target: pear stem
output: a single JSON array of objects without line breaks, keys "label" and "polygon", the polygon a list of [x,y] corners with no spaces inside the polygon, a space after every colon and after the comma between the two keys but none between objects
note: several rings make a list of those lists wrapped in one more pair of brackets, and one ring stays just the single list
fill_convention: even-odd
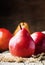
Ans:
[{"label": "pear stem", "polygon": [[23,24],[24,26],[24,21]]},{"label": "pear stem", "polygon": [[22,29],[21,25],[20,24],[20,29]]}]

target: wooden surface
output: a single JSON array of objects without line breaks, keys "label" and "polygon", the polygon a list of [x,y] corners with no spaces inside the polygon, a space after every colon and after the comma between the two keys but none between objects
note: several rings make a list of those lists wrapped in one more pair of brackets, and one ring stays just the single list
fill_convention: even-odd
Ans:
[{"label": "wooden surface", "polygon": [[22,21],[28,22],[30,26],[30,30],[33,32],[38,31],[45,31],[45,0],[6,0],[8,1],[4,0],[3,1],[1,0],[0,4],[1,2],[0,6],[1,4],[0,9],[0,15],[1,13],[0,18],[0,27],[3,27],[8,29],[13,33],[19,23]]}]

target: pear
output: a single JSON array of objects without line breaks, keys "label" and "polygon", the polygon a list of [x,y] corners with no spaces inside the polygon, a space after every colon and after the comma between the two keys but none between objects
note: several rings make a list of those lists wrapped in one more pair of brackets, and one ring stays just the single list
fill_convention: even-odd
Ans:
[{"label": "pear", "polygon": [[16,29],[13,34],[14,36],[20,29],[20,24],[22,28],[25,28],[30,34],[30,31],[28,23],[24,22],[21,22]]},{"label": "pear", "polygon": [[45,34],[45,31],[42,31],[43,34]]},{"label": "pear", "polygon": [[9,44],[9,49],[10,53],[14,56],[25,57],[30,57],[33,53],[34,55],[35,48],[35,44],[29,33],[26,29],[21,27],[21,26],[20,24],[20,29],[16,34],[16,35],[11,38]]},{"label": "pear", "polygon": [[31,34],[31,36],[33,39],[35,43],[35,53],[36,55],[41,53],[45,53],[45,36],[44,32],[35,32]]}]

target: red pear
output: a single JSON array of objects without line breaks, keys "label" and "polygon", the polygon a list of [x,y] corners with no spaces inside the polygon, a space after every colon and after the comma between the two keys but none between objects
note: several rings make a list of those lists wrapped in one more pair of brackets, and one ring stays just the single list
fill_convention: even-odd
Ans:
[{"label": "red pear", "polygon": [[45,34],[45,31],[42,31],[43,34]]},{"label": "red pear", "polygon": [[27,22],[23,22],[19,23],[19,24],[13,34],[14,36],[20,29],[20,24],[21,26],[21,27],[26,29],[29,33],[31,33],[31,29],[30,31],[29,26]]},{"label": "red pear", "polygon": [[35,43],[35,54],[39,54],[43,52],[45,52],[45,34],[44,34],[40,32],[34,32],[31,36],[33,39]]},{"label": "red pear", "polygon": [[16,34],[16,35],[12,37],[9,43],[9,50],[12,55],[22,57],[28,57],[32,55],[33,53],[34,55],[35,48],[35,44],[29,33],[25,28],[21,28]]},{"label": "red pear", "polygon": [[4,28],[0,28],[0,52],[7,50],[9,47],[9,40],[11,39],[12,35],[10,31]]}]

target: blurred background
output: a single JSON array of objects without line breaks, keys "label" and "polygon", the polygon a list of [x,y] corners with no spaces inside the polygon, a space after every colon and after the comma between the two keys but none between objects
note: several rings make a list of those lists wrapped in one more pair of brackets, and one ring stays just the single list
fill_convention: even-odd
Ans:
[{"label": "blurred background", "polygon": [[13,33],[19,23],[23,21],[24,23],[24,21],[28,23],[32,32],[39,31],[45,31],[45,0],[0,0],[0,27],[4,27],[8,29]]}]

